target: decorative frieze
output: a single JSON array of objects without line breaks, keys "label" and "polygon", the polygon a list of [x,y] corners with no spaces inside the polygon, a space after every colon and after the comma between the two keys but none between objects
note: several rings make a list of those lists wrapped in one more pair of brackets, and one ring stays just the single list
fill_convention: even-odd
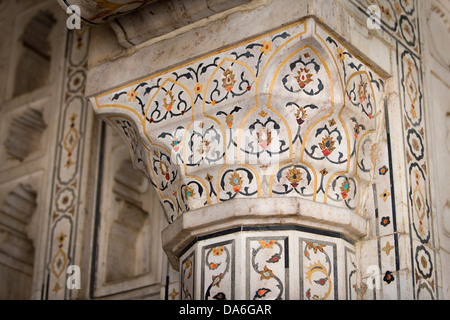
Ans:
[{"label": "decorative frieze", "polygon": [[[380,10],[380,28],[395,40],[399,95],[401,111],[403,142],[405,148],[404,171],[398,174],[406,177],[407,199],[403,199],[408,205],[409,230],[404,230],[409,233],[410,242],[408,246],[401,249],[406,251],[410,250],[411,257],[422,256],[420,260],[411,258],[412,272],[413,298],[422,299],[436,299],[438,295],[437,289],[436,272],[429,272],[436,266],[436,240],[433,234],[433,217],[431,211],[431,197],[429,188],[430,170],[428,163],[426,131],[425,125],[426,121],[425,103],[423,81],[422,50],[421,46],[418,1],[403,1],[399,0],[367,1],[358,0],[355,4],[361,11],[370,17],[369,5],[376,5]],[[384,218],[381,225],[393,224],[395,243],[399,243],[397,232],[401,226],[397,225],[396,216],[391,219]],[[392,242],[386,242],[384,247],[389,249]],[[390,195],[395,193],[386,189],[385,195]],[[399,270],[398,263],[395,269]],[[394,278],[393,274],[390,279]]]},{"label": "decorative frieze", "polygon": [[355,284],[356,280],[354,246],[351,241],[343,240],[339,235],[312,229],[304,229],[294,226],[274,227],[263,228],[247,227],[225,230],[217,234],[203,237],[189,246],[180,260],[180,271],[182,290],[181,299],[222,300],[238,299],[255,300],[315,300],[356,299],[358,288]]}]

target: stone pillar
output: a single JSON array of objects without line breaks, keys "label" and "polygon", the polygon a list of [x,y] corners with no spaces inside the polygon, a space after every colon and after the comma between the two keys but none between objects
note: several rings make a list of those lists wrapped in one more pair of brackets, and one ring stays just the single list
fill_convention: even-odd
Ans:
[{"label": "stone pillar", "polygon": [[162,233],[163,247],[173,267],[180,271],[182,299],[355,299],[362,287],[357,272],[356,242],[366,236],[370,211],[389,205],[389,175],[377,174],[377,185],[374,184],[375,171],[390,169],[379,165],[387,162],[388,152],[385,127],[384,102],[385,78],[337,38],[319,20],[306,18],[292,24],[194,59],[173,68],[93,96],[91,101],[97,114],[120,133],[129,146],[135,167],[150,180],[157,190],[169,225]]}]

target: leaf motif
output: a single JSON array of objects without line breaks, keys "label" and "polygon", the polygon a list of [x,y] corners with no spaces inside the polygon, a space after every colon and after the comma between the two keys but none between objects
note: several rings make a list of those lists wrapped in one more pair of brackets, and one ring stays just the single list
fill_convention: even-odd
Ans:
[{"label": "leaf motif", "polygon": [[222,292],[220,292],[216,294],[213,298],[213,299],[218,300],[227,300],[226,297],[226,295]]},{"label": "leaf motif", "polygon": [[262,47],[263,45],[259,43],[252,43],[254,44],[250,44],[245,48],[248,49],[253,49],[255,47]]},{"label": "leaf motif", "polygon": [[163,139],[167,137],[165,136],[169,136],[172,137],[172,134],[168,133],[163,133],[165,132],[161,133],[158,137],[159,138],[163,138]]},{"label": "leaf motif", "polygon": [[230,115],[241,110],[242,108],[237,106],[236,105],[230,113]]},{"label": "leaf motif", "polygon": [[355,69],[358,71],[359,71],[359,70],[362,66],[362,64],[359,64],[359,66],[356,66],[352,61],[349,65],[350,68]]},{"label": "leaf motif", "polygon": [[260,298],[266,297],[267,293],[271,292],[271,290],[267,288],[261,288],[256,291],[254,296],[253,299]]},{"label": "leaf motif", "polygon": [[273,43],[277,38],[287,39],[286,38],[290,37],[290,34],[286,33],[288,32],[283,32],[282,34],[275,36],[272,40]]},{"label": "leaf motif", "polygon": [[276,253],[273,255],[272,255],[270,259],[265,262],[271,263],[275,263],[279,262],[281,258],[280,254]]},{"label": "leaf motif", "polygon": [[322,286],[323,286],[327,283],[328,279],[325,277],[326,278],[317,279],[319,280],[314,280],[314,282]]},{"label": "leaf motif", "polygon": [[337,48],[338,46],[335,40],[330,37],[329,36],[326,40],[326,42],[327,42],[334,44]]},{"label": "leaf motif", "polygon": [[121,95],[126,94],[126,92],[123,92],[115,94],[111,100],[111,101],[118,100]]},{"label": "leaf motif", "polygon": [[136,91],[141,87],[143,87],[149,85],[145,82],[141,83],[135,88],[135,92]]}]

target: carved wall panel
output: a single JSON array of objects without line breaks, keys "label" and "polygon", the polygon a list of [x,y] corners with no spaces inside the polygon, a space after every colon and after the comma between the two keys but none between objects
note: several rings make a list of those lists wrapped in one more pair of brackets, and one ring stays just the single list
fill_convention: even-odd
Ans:
[{"label": "carved wall panel", "polygon": [[[1,187],[1,193],[6,193],[4,197],[0,197],[0,279],[2,284],[0,291],[0,295],[1,299],[30,299],[32,296],[32,285],[33,269],[35,265],[35,249],[38,242],[38,238],[36,230],[38,225],[38,216],[37,212],[38,204],[38,195],[35,189],[36,177],[30,177],[27,182],[23,181],[15,181]],[[9,187],[13,187],[8,192],[4,190]]]},{"label": "carved wall panel", "polygon": [[[438,299],[436,272],[436,238],[433,232],[435,220],[431,211],[432,205],[430,190],[430,169],[428,161],[428,151],[426,133],[426,117],[425,94],[423,70],[423,51],[421,39],[421,17],[420,12],[424,7],[420,1],[384,0],[354,1],[355,6],[367,16],[371,17],[370,11],[366,8],[371,5],[377,5],[381,12],[381,29],[393,39],[395,43],[399,94],[401,109],[403,143],[405,148],[404,171],[398,174],[406,176],[407,199],[409,220],[409,230],[405,230],[409,235],[409,244],[403,243],[395,232],[402,228],[395,217],[388,222],[393,224],[395,246],[403,246],[401,250],[410,251],[408,254],[415,258],[411,259],[413,274],[407,276],[399,274],[400,278],[390,275],[388,280],[397,279],[397,295],[409,296],[409,292],[400,292],[400,281],[405,287],[408,282],[408,276],[412,278],[413,293],[412,298],[421,299]],[[389,240],[382,249],[387,255],[393,243]],[[394,269],[400,270],[399,263]],[[391,123],[391,130],[396,128]]]},{"label": "carved wall panel", "polygon": [[42,295],[43,299],[64,299],[69,297],[73,292],[67,289],[66,282],[67,275],[66,270],[68,266],[74,263],[76,250],[80,203],[83,196],[83,164],[85,147],[88,142],[85,137],[90,133],[87,129],[88,121],[88,102],[84,97],[84,91],[87,53],[89,38],[89,32],[85,29],[72,31],[67,34],[66,45],[67,52],[63,72],[63,85],[61,94],[62,98],[58,121],[60,125],[57,132],[56,141],[57,145],[54,160],[55,165],[51,183],[51,202],[49,208],[47,224],[48,232],[45,241],[45,274]]},{"label": "carved wall panel", "polygon": [[28,155],[42,147],[41,138],[44,130],[46,129],[47,125],[44,121],[43,116],[41,111],[33,109],[24,110],[24,113],[13,119],[9,129],[9,133],[4,145],[7,153],[11,158],[23,161]]},{"label": "carved wall panel", "polygon": [[98,233],[93,240],[96,254],[92,253],[92,257],[97,263],[92,271],[95,275],[95,282],[91,284],[94,298],[100,298],[123,294],[125,292],[132,296],[144,295],[159,299],[163,263],[160,236],[163,219],[162,209],[154,189],[150,182],[134,168],[126,147],[119,136],[109,128],[107,128],[102,144],[104,144],[104,155],[102,165],[104,174],[100,177],[102,187],[98,198],[99,204],[98,210],[95,214],[98,220],[96,226]]}]

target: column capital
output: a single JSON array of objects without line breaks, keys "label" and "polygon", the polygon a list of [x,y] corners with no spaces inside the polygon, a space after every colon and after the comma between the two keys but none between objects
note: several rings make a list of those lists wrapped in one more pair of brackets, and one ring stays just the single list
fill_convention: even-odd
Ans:
[{"label": "column capital", "polygon": [[195,60],[171,70],[126,85],[91,98],[97,114],[116,129],[127,141],[136,167],[151,180],[158,190],[170,223],[185,212],[240,198],[297,198],[346,209],[353,213],[363,215],[365,190],[370,182],[376,156],[378,133],[383,95],[383,81],[375,72],[328,32],[315,19],[310,18],[273,32]]}]

